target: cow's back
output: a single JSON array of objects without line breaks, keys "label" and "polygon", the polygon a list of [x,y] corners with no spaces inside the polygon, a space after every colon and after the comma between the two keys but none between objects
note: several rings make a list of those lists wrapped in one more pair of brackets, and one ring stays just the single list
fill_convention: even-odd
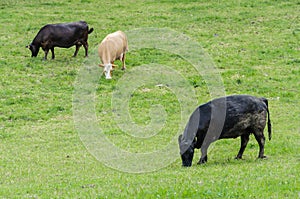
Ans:
[{"label": "cow's back", "polygon": [[235,95],[227,97],[226,102],[226,114],[225,121],[222,133],[220,138],[235,138],[245,133],[253,133],[257,129],[263,130],[266,124],[266,117],[267,109],[266,105],[261,98],[253,97],[255,96],[241,95]]},{"label": "cow's back", "polygon": [[65,47],[69,47],[75,45],[77,41],[83,40],[87,40],[88,31],[88,27],[87,23],[83,21],[79,21],[79,22],[66,23],[52,24],[48,24],[42,27],[38,33],[33,41],[33,43],[43,43],[51,41],[52,42],[52,46]]},{"label": "cow's back", "polygon": [[103,39],[98,48],[98,53],[101,60],[104,64],[110,63],[111,62],[117,59],[123,53],[125,53],[128,49],[128,43],[126,35],[122,31],[119,31],[109,34]]},{"label": "cow's back", "polygon": [[[254,130],[254,128],[264,128],[266,123],[266,105],[262,98],[258,98],[253,96],[245,95],[234,95],[215,99],[198,107],[200,115],[199,125],[197,133],[198,141],[196,148],[200,148],[208,130],[208,128],[214,128],[214,125],[217,126],[221,125],[222,126],[220,138],[235,138],[248,131]],[[217,111],[212,111],[213,108]],[[217,134],[219,132],[214,132]]]}]

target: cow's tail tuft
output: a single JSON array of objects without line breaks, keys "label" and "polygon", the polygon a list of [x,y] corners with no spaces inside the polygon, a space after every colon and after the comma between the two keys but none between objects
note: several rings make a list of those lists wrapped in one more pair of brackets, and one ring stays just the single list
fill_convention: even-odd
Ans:
[{"label": "cow's tail tuft", "polygon": [[90,28],[88,32],[88,34],[92,33],[94,29],[92,28]]},{"label": "cow's tail tuft", "polygon": [[268,107],[268,100],[266,98],[262,98],[263,102],[266,104],[266,108],[268,116],[268,123],[267,121],[268,127],[268,135],[270,141],[272,137],[272,131],[271,126],[270,115]]}]

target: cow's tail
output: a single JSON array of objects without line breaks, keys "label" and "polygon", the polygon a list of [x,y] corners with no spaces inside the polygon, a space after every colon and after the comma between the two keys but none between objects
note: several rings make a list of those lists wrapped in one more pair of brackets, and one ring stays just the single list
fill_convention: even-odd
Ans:
[{"label": "cow's tail", "polygon": [[271,123],[270,119],[270,115],[268,107],[268,100],[266,98],[262,98],[263,102],[266,104],[266,108],[268,116],[268,123],[267,121],[268,127],[268,135],[270,141],[272,137]]},{"label": "cow's tail", "polygon": [[88,31],[88,34],[92,33],[94,29],[92,28],[91,27]]}]

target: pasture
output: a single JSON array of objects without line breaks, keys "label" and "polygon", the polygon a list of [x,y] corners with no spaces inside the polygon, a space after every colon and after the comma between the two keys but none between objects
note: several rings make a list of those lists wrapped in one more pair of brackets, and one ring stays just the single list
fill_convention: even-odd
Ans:
[{"label": "pasture", "polygon": [[[0,3],[1,12],[0,58],[0,198],[300,198],[300,192],[300,52],[300,34],[299,1],[271,1],[194,1],[184,0],[144,1],[48,0],[5,0]],[[151,159],[125,159],[121,165],[106,148],[105,161],[112,161],[112,165],[99,161],[102,157],[90,151],[84,140],[84,131],[80,131],[86,113],[77,112],[77,104],[81,99],[90,100],[92,109],[93,123],[101,127],[102,133],[95,132],[95,138],[104,136],[114,147],[133,154],[146,154],[150,152],[164,151],[166,145],[176,139],[180,130],[187,120],[180,117],[184,114],[190,114],[197,106],[210,100],[214,96],[222,93],[212,93],[211,86],[205,77],[206,70],[197,71],[190,61],[177,52],[193,52],[193,48],[167,50],[153,47],[150,39],[148,48],[140,48],[132,43],[141,44],[149,35],[130,35],[129,40],[129,51],[126,57],[127,71],[121,71],[121,62],[115,61],[120,66],[113,71],[112,80],[105,80],[98,65],[97,46],[106,35],[117,30],[136,33],[151,27],[154,35],[164,29],[188,38],[200,45],[209,63],[215,67],[213,71],[221,80],[223,94],[248,94],[268,98],[273,134],[272,141],[266,140],[265,151],[267,159],[257,160],[258,144],[252,135],[244,154],[244,159],[238,161],[234,159],[239,149],[240,139],[219,140],[209,149],[207,165],[196,165],[201,151],[196,150],[192,167],[182,169],[177,141],[170,152],[178,153],[176,158],[164,156]],[[77,58],[72,57],[76,47],[67,49],[55,48],[55,60],[42,61],[44,53],[41,49],[37,58],[31,58],[31,52],[24,46],[29,45],[41,27],[49,23],[70,22],[84,20],[95,30],[89,36],[89,57],[84,59],[84,47],[80,48]],[[185,82],[176,86],[190,89],[194,98],[184,97],[186,89],[175,91],[167,82],[179,79]],[[124,113],[119,111],[112,105],[122,103],[124,98],[128,106],[128,118],[118,117]],[[88,96],[76,91],[84,83]],[[181,110],[181,105],[189,101],[188,110]],[[144,163],[153,167],[151,171],[145,171]],[[155,163],[166,161],[166,166],[162,168]],[[131,122],[136,124],[129,128],[130,134],[125,129]],[[132,91],[123,97],[122,89]],[[122,170],[129,165],[135,165],[126,171]],[[141,75],[137,77],[135,71],[139,71]],[[143,83],[144,78],[149,82]]]}]

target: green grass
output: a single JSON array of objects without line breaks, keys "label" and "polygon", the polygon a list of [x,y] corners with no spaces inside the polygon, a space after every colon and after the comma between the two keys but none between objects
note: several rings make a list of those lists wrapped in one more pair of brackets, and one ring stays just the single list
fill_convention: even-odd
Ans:
[{"label": "green grass", "polygon": [[[0,83],[0,198],[7,198],[300,198],[300,158],[299,154],[300,132],[300,93],[300,70],[299,43],[300,35],[299,2],[295,1],[190,1],[186,0],[174,1],[96,1],[92,0],[40,1],[5,0],[0,2]],[[31,58],[29,50],[25,48],[32,40],[40,28],[48,23],[71,22],[85,19],[96,30],[89,36],[90,58],[93,58],[97,47],[106,34],[116,30],[128,31],[139,28],[170,28],[189,37],[198,42],[211,57],[222,78],[226,94],[251,94],[268,98],[273,128],[273,137],[271,141],[266,141],[265,152],[269,159],[257,161],[258,145],[252,135],[244,155],[244,161],[235,161],[234,157],[238,151],[240,140],[236,139],[218,141],[210,148],[207,165],[199,166],[195,164],[201,153],[196,151],[192,168],[182,168],[179,156],[168,166],[157,171],[137,174],[124,172],[108,167],[93,156],[80,139],[73,116],[74,87],[81,68],[86,61],[82,47],[76,58],[72,58],[75,48],[65,49],[56,48],[56,60],[42,61],[43,51],[35,58]],[[194,107],[211,99],[210,92],[206,82],[190,64],[179,55],[156,49],[129,50],[126,63],[128,70],[122,71],[118,68],[114,71],[112,81],[107,81],[102,77],[96,80],[95,97],[95,115],[104,135],[117,147],[135,153],[160,150],[176,136],[181,121],[180,114],[180,101],[171,88],[165,85],[147,84],[138,86],[131,94],[129,102],[131,118],[137,125],[144,126],[151,123],[151,108],[153,104],[163,105],[167,116],[162,130],[150,138],[138,138],[126,133],[119,128],[114,118],[115,110],[111,105],[112,94],[118,91],[118,81],[142,65],[155,63],[168,66],[180,73],[194,91],[198,103]]]}]

